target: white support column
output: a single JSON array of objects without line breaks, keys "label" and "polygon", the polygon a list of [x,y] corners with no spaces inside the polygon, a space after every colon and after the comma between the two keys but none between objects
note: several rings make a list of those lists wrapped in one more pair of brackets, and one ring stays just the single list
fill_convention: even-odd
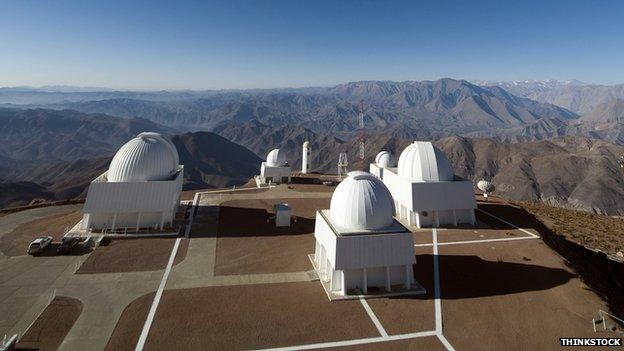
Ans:
[{"label": "white support column", "polygon": [[164,212],[161,212],[160,226],[159,229],[162,230],[163,230],[164,222]]},{"label": "white support column", "polygon": [[390,292],[391,290],[391,278],[390,267],[388,266],[385,267],[386,275],[386,280],[385,287],[386,291]]},{"label": "white support column", "polygon": [[452,210],[452,216],[453,226],[457,226],[458,225],[457,220],[456,211],[454,210]]},{"label": "white support column", "polygon": [[344,270],[341,270],[340,273],[340,287],[342,295],[346,295],[346,291],[347,291],[346,287],[345,274]]},{"label": "white support column", "polygon": [[439,211],[437,210],[433,211],[431,212],[433,212],[434,220],[434,227],[437,228],[440,226],[439,221]]},{"label": "white support column", "polygon": [[470,222],[471,220],[470,224],[472,225],[475,225],[476,223],[476,221],[474,209],[470,209]]},{"label": "white support column", "polygon": [[331,280],[331,275],[333,274],[333,270],[328,259],[326,259],[326,270],[325,268],[326,280],[324,281],[328,282],[327,281]]},{"label": "white support column", "polygon": [[367,270],[366,268],[362,268],[362,290],[363,294],[367,294],[368,292],[367,288],[368,284],[367,279]]},{"label": "white support column", "polygon": [[409,270],[410,265],[405,265],[405,288],[409,290],[411,287],[411,283],[410,268]]},{"label": "white support column", "polygon": [[138,233],[140,224],[141,216],[141,212],[138,212],[136,227],[136,230]]},{"label": "white support column", "polygon": [[113,216],[113,218],[111,228],[114,231],[116,228],[116,224],[117,214],[116,212]]},{"label": "white support column", "polygon": [[420,213],[416,212],[414,214],[416,221],[415,220],[417,228],[421,228],[420,217]]}]

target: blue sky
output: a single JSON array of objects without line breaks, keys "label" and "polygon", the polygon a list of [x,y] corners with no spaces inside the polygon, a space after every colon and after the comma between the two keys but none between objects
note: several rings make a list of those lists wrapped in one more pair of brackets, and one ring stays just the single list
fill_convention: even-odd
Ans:
[{"label": "blue sky", "polygon": [[272,1],[268,0],[211,2],[135,1],[16,1],[0,1],[0,86],[51,85],[99,86],[123,89],[201,89],[293,87],[328,85],[357,80],[419,80],[446,77],[466,79],[507,80],[542,79],[574,79],[603,84],[624,83],[624,1],[618,1],[384,1]]}]

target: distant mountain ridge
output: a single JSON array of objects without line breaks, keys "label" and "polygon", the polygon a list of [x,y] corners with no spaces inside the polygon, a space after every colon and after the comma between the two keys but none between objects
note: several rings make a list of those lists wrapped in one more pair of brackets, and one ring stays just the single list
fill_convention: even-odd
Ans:
[{"label": "distant mountain ridge", "polygon": [[306,90],[219,93],[197,99],[173,101],[154,101],[131,99],[113,99],[67,103],[53,106],[57,108],[69,108],[90,113],[104,113],[124,117],[137,117],[148,118],[160,124],[186,130],[211,130],[226,122],[246,122],[254,119],[271,126],[299,125],[314,131],[329,131],[335,136],[351,135],[358,127],[358,105],[361,99],[365,101],[365,128],[376,131],[391,129],[399,125],[429,130],[431,136],[458,134],[493,128],[508,128],[526,125],[542,118],[576,119],[577,115],[561,107],[536,102],[526,98],[515,96],[498,87],[480,87],[465,81],[449,79],[441,79],[436,81],[408,82],[373,81],[356,82],[325,88]]}]

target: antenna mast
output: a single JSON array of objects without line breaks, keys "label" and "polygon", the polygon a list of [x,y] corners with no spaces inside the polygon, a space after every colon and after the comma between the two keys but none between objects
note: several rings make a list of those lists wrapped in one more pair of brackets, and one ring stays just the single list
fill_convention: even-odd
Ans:
[{"label": "antenna mast", "polygon": [[357,164],[360,165],[356,168],[363,170],[364,168],[364,161],[366,154],[365,149],[365,145],[366,139],[364,122],[365,108],[365,104],[364,100],[360,100],[358,107],[358,123],[357,136],[359,147],[358,159]]}]

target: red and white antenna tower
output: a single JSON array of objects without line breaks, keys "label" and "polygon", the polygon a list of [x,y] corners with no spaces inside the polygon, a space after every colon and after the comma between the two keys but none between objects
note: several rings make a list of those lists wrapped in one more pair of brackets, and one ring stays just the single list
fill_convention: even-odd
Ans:
[{"label": "red and white antenna tower", "polygon": [[358,107],[358,123],[357,136],[359,144],[358,162],[359,166],[358,168],[364,169],[364,160],[366,155],[365,148],[366,137],[365,133],[364,120],[365,108],[365,104],[364,100],[360,100]]}]

